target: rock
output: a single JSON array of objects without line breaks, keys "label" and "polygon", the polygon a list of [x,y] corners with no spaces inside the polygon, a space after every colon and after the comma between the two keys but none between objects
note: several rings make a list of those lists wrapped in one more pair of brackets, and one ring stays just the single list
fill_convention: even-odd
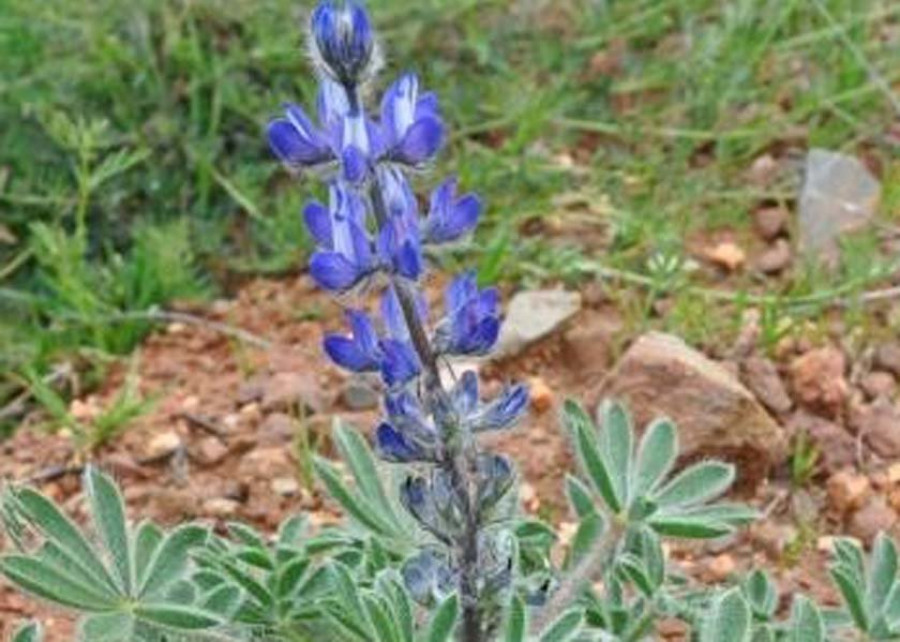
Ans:
[{"label": "rock", "polygon": [[561,290],[520,291],[510,301],[495,352],[495,358],[515,355],[530,344],[550,334],[574,316],[581,308],[581,293]]},{"label": "rock", "polygon": [[711,579],[716,582],[722,582],[728,579],[737,569],[737,565],[733,557],[727,553],[723,553],[711,559],[707,565],[707,570]]},{"label": "rock", "polygon": [[794,393],[799,403],[811,409],[824,411],[831,418],[839,415],[848,394],[848,385],[844,376],[846,365],[845,357],[839,349],[830,346],[812,350],[794,359],[790,366],[791,381]]},{"label": "rock", "polygon": [[780,560],[786,549],[797,538],[797,530],[793,525],[783,524],[767,519],[759,522],[751,529],[753,539],[765,553],[774,561]]},{"label": "rock", "polygon": [[866,476],[846,470],[842,470],[829,478],[826,485],[829,502],[831,507],[840,514],[845,514],[861,507],[868,499],[871,493],[871,485],[869,480]]},{"label": "rock", "polygon": [[312,374],[291,372],[279,372],[269,378],[265,385],[265,389],[261,403],[262,412],[289,412],[299,407],[302,411],[315,413],[322,412],[326,404],[323,398],[323,394],[317,380]]},{"label": "rock", "polygon": [[266,416],[264,420],[261,424],[257,433],[260,445],[269,446],[283,445],[291,442],[295,435],[298,428],[295,419],[284,413],[273,413]]},{"label": "rock", "polygon": [[765,407],[775,414],[784,414],[791,410],[793,404],[787,392],[776,367],[772,361],[766,358],[752,355],[741,363],[740,374],[741,380]]},{"label": "rock", "polygon": [[882,397],[890,398],[896,392],[896,382],[893,376],[886,372],[874,371],[866,374],[860,381],[860,387],[869,399],[876,399]]},{"label": "rock", "polygon": [[776,274],[781,272],[790,267],[793,259],[793,253],[789,242],[783,238],[775,239],[773,244],[757,257],[754,262],[754,267],[759,271],[765,274]]},{"label": "rock", "polygon": [[201,513],[218,518],[229,518],[235,516],[240,508],[240,504],[234,500],[221,497],[208,499],[202,503]]},{"label": "rock", "polygon": [[236,401],[239,406],[244,406],[248,404],[261,401],[265,393],[266,376],[257,375],[246,381],[242,382],[238,389],[236,397]]},{"label": "rock", "polygon": [[348,409],[352,411],[362,411],[377,408],[379,403],[380,397],[379,392],[376,388],[360,377],[353,376],[346,381],[343,386],[340,397],[342,404]]},{"label": "rock", "polygon": [[552,390],[541,377],[533,377],[529,383],[529,391],[531,406],[538,413],[544,413],[552,407],[554,400],[554,395]]},{"label": "rock", "polygon": [[299,485],[296,479],[292,477],[276,477],[271,482],[272,491],[276,494],[284,497],[288,497],[296,495],[300,489]]},{"label": "rock", "polygon": [[792,436],[804,432],[813,441],[819,454],[819,464],[825,472],[832,473],[855,464],[856,460],[856,439],[842,427],[824,418],[809,414],[804,411],[798,411],[789,420],[787,426]]},{"label": "rock", "polygon": [[147,444],[146,453],[146,457],[154,459],[164,457],[171,454],[181,447],[182,442],[180,437],[173,429],[165,432],[154,435]]},{"label": "rock", "polygon": [[900,378],[900,344],[896,343],[886,343],[877,346],[874,356],[874,364],[876,368],[890,372],[896,377]]},{"label": "rock", "polygon": [[659,416],[668,416],[678,424],[682,456],[689,460],[710,456],[721,457],[738,463],[741,482],[750,485],[760,481],[771,466],[784,458],[786,444],[782,431],[748,390],[725,368],[690,347],[677,337],[652,331],[638,338],[622,357],[599,391],[601,397],[621,399],[627,403],[639,426]]},{"label": "rock", "polygon": [[867,544],[871,544],[879,533],[889,531],[897,521],[897,515],[883,496],[872,496],[864,506],[851,517],[847,527],[848,533]]},{"label": "rock", "polygon": [[778,206],[764,207],[755,211],[754,216],[754,220],[756,231],[763,240],[771,242],[786,232],[790,216],[789,212],[786,208]]},{"label": "rock", "polygon": [[747,178],[750,182],[758,187],[765,187],[771,184],[777,176],[779,169],[779,163],[771,154],[765,153],[754,160],[747,172]]},{"label": "rock", "polygon": [[718,244],[704,252],[704,256],[710,261],[716,265],[730,272],[738,270],[746,262],[746,253],[740,246],[730,241],[726,241]]},{"label": "rock", "polygon": [[813,148],[807,154],[805,177],[800,197],[798,220],[799,246],[804,255],[821,259],[832,264],[837,261],[839,249],[838,241],[844,234],[864,227],[874,216],[880,200],[881,187],[879,182],[858,159],[837,152]]},{"label": "rock", "polygon": [[211,466],[220,463],[227,457],[229,450],[225,444],[219,439],[213,436],[209,436],[202,439],[199,443],[196,450],[196,457],[201,464]]},{"label": "rock", "polygon": [[571,371],[578,373],[580,381],[588,385],[599,382],[608,371],[612,360],[612,349],[624,326],[622,319],[614,313],[607,311],[591,312],[580,318],[578,323],[564,333],[562,345],[562,357]]},{"label": "rock", "polygon": [[900,408],[883,396],[870,403],[853,409],[850,418],[851,425],[861,434],[866,445],[879,456],[886,459],[895,459],[900,458]]}]

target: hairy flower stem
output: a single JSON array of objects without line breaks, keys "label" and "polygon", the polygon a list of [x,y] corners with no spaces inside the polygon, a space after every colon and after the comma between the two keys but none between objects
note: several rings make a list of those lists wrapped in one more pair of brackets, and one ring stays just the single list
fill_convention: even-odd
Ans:
[{"label": "hairy flower stem", "polygon": [[[449,472],[466,521],[465,532],[457,543],[457,554],[460,564],[460,579],[459,588],[463,611],[460,638],[461,642],[482,642],[482,618],[479,606],[478,583],[478,520],[472,499],[470,454],[461,451],[458,437],[447,440],[444,459],[441,463]],[[448,395],[441,382],[437,358],[416,308],[415,293],[404,283],[394,278],[393,283],[411,339],[425,370],[425,387],[428,395],[438,399],[438,403],[446,403]],[[369,192],[373,211],[379,230],[386,225],[389,217],[378,179],[373,177]]]}]

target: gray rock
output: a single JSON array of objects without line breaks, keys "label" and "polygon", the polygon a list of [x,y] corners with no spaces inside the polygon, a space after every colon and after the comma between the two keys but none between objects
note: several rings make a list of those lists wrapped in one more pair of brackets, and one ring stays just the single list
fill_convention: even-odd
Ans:
[{"label": "gray rock", "polygon": [[579,312],[582,302],[581,293],[561,290],[537,290],[519,292],[511,300],[507,309],[507,314],[502,327],[495,357],[505,357],[515,355],[530,344],[550,334]]},{"label": "gray rock", "polygon": [[799,248],[804,255],[818,258],[832,264],[838,259],[838,240],[844,234],[864,227],[874,216],[880,200],[881,190],[880,182],[856,158],[825,149],[811,149],[807,155],[805,179],[800,197],[799,210]]},{"label": "gray rock", "polygon": [[655,417],[666,416],[678,423],[682,457],[689,460],[712,456],[738,463],[741,482],[750,487],[763,479],[771,466],[783,460],[786,450],[785,439],[781,429],[752,394],[729,370],[690,347],[676,336],[653,332],[642,336],[629,348],[601,387],[600,394],[602,398],[617,398],[627,402],[639,425],[643,425]]}]

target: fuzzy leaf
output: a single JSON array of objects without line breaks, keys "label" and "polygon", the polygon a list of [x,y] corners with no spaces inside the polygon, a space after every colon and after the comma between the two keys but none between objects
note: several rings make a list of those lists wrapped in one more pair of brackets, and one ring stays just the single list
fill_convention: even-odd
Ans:
[{"label": "fuzzy leaf", "polygon": [[869,627],[869,619],[865,608],[864,599],[859,586],[856,582],[852,572],[842,565],[838,565],[830,570],[832,577],[840,592],[855,624],[862,631],[868,631]]},{"label": "fuzzy leaf", "polygon": [[313,462],[317,475],[324,484],[328,492],[347,512],[355,520],[373,532],[385,536],[392,536],[392,530],[378,514],[377,510],[366,500],[350,490],[342,480],[339,474],[331,463],[322,458],[316,457]]},{"label": "fuzzy leaf", "polygon": [[540,642],[565,642],[573,639],[580,629],[584,616],[581,609],[572,608],[563,613],[546,628],[539,638]]},{"label": "fuzzy leaf", "polygon": [[694,506],[720,496],[731,486],[735,476],[734,466],[716,461],[710,461],[697,464],[683,471],[654,494],[654,500],[663,510],[678,507]]},{"label": "fuzzy leaf", "polygon": [[84,620],[80,628],[80,639],[86,642],[132,642],[134,630],[134,619],[130,613],[113,613],[92,615]]},{"label": "fuzzy leaf", "polygon": [[228,584],[224,584],[214,589],[204,596],[200,601],[200,607],[204,610],[226,618],[232,615],[239,605],[242,595],[240,589],[236,586]]},{"label": "fuzzy leaf", "polygon": [[725,640],[732,642],[744,642],[750,638],[751,617],[750,610],[739,589],[735,588],[724,593],[717,599],[704,619],[700,634],[700,642],[721,642]]},{"label": "fuzzy leaf", "polygon": [[576,514],[579,518],[583,518],[588,515],[595,514],[596,510],[590,489],[579,479],[567,473],[566,478],[566,490],[569,501]]},{"label": "fuzzy leaf", "polygon": [[43,630],[40,624],[36,622],[26,622],[17,629],[11,638],[11,642],[42,642],[43,638]]},{"label": "fuzzy leaf", "polygon": [[712,522],[707,519],[687,517],[677,515],[669,516],[662,515],[651,518],[648,523],[656,533],[665,536],[689,539],[709,539],[721,537],[734,532],[734,527],[721,522]]},{"label": "fuzzy leaf", "polygon": [[869,612],[874,614],[881,610],[897,578],[898,568],[898,559],[896,547],[890,538],[885,533],[879,533],[873,545],[866,599]]},{"label": "fuzzy leaf", "polygon": [[85,490],[91,505],[93,518],[96,529],[112,558],[121,589],[127,596],[132,594],[134,583],[130,545],[126,520],[124,501],[118,488],[110,477],[91,465],[85,472],[84,481]]},{"label": "fuzzy leaf", "polygon": [[197,525],[188,524],[178,528],[167,535],[163,541],[156,547],[156,551],[148,565],[146,576],[140,588],[139,596],[143,597],[157,594],[182,577],[187,569],[189,550],[202,545],[207,541],[209,534],[207,529]]},{"label": "fuzzy leaf", "polygon": [[622,509],[610,471],[603,459],[596,437],[596,430],[588,416],[579,405],[571,401],[566,401],[564,408],[564,418],[574,437],[579,458],[590,479],[612,513],[619,513]]},{"label": "fuzzy leaf", "polygon": [[444,600],[435,613],[431,621],[427,638],[428,642],[445,642],[451,638],[456,624],[459,608],[457,595],[453,595]]},{"label": "fuzzy leaf", "polygon": [[159,527],[149,521],[144,521],[138,527],[135,534],[133,548],[134,548],[135,578],[138,586],[142,586],[146,578],[149,568],[150,563],[159,546],[164,538],[164,533]]},{"label": "fuzzy leaf", "polygon": [[826,633],[824,620],[818,607],[806,597],[798,596],[793,602],[788,638],[788,642],[824,642]]},{"label": "fuzzy leaf", "polygon": [[133,611],[138,620],[172,629],[187,630],[203,630],[212,628],[221,624],[221,619],[214,614],[192,607],[178,606],[171,604],[138,604]]},{"label": "fuzzy leaf", "polygon": [[602,515],[598,514],[593,514],[582,519],[571,542],[567,563],[568,568],[574,567],[586,554],[590,552],[601,535],[605,530],[606,524]]},{"label": "fuzzy leaf", "polygon": [[600,412],[602,423],[603,458],[609,470],[619,503],[623,507],[628,505],[630,495],[631,469],[633,450],[634,433],[629,415],[625,408],[618,402],[611,401],[602,403]]},{"label": "fuzzy leaf", "polygon": [[765,619],[771,618],[774,614],[777,607],[777,601],[778,597],[772,581],[766,573],[756,569],[747,579],[744,584],[744,590],[752,610],[759,617]]},{"label": "fuzzy leaf", "polygon": [[375,595],[367,594],[363,598],[364,603],[369,620],[373,624],[377,637],[380,642],[394,642],[399,640],[399,632],[394,621],[389,615],[389,611],[382,599]]},{"label": "fuzzy leaf", "polygon": [[506,642],[525,642],[527,633],[527,610],[525,604],[517,594],[512,599],[508,613],[503,640]]},{"label": "fuzzy leaf", "polygon": [[20,555],[10,555],[0,558],[0,571],[11,581],[24,590],[40,598],[45,599],[60,605],[88,612],[101,612],[113,610],[115,602],[92,586],[84,584],[45,561]]},{"label": "fuzzy leaf", "polygon": [[678,452],[677,430],[673,422],[667,419],[658,419],[648,426],[640,442],[638,450],[634,484],[634,496],[639,497],[654,490],[670,471],[675,462]]}]

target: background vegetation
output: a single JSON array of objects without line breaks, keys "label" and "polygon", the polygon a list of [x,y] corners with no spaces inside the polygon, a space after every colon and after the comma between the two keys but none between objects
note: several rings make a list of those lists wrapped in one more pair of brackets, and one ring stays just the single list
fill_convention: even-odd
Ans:
[{"label": "background vegetation", "polygon": [[[888,218],[900,219],[900,163],[897,152],[898,101],[900,4],[887,0],[421,0],[371,0],[370,5],[391,54],[387,66],[410,62],[438,92],[453,135],[444,164],[459,171],[464,185],[485,192],[489,216],[475,247],[484,280],[538,281],[589,278],[602,268],[653,292],[700,278],[684,270],[687,243],[693,234],[749,228],[749,212],[761,203],[789,203],[795,198],[803,149],[814,144],[864,155],[881,168],[886,190],[883,211]],[[0,0],[0,401],[14,395],[29,378],[42,377],[65,359],[101,366],[108,355],[128,352],[150,326],[144,314],[158,306],[226,293],[250,275],[296,273],[308,245],[297,213],[311,186],[298,187],[269,156],[261,130],[283,101],[312,102],[313,81],[304,57],[299,26],[305,8],[293,0]],[[773,318],[792,313],[795,297],[825,292],[857,292],[869,286],[889,259],[873,251],[874,237],[853,238],[841,269],[832,274],[798,265],[789,278],[770,284]],[[680,295],[666,318],[689,338],[730,331],[735,315],[709,315],[714,299]],[[762,190],[746,180],[751,163],[765,153],[797,158],[798,176]],[[544,234],[519,236],[527,228],[573,224],[598,244],[549,243]],[[737,300],[756,285],[749,274],[731,284]],[[632,309],[639,323],[650,309],[640,300]]]}]

